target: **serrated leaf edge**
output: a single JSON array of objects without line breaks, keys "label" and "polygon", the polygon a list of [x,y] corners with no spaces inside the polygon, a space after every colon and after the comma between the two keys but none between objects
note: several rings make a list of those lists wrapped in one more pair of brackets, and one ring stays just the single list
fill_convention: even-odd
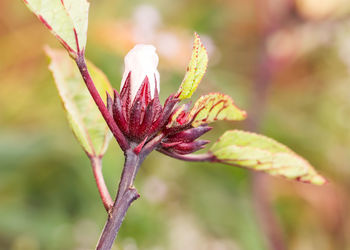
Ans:
[{"label": "serrated leaf edge", "polygon": [[[193,51],[191,56],[190,61],[187,67],[186,73],[184,78],[177,93],[178,98],[182,100],[190,98],[199,85],[207,70],[208,66],[208,53],[201,41],[200,36],[195,31],[194,36],[195,38],[193,44]],[[183,98],[183,85],[187,78],[190,70],[189,67],[194,57],[198,57],[199,53],[199,47],[203,49],[206,55],[206,62],[207,60],[203,74],[199,79],[198,78],[194,78],[192,81],[192,83],[190,91]],[[193,87],[195,80],[196,80],[198,79],[198,83],[195,87],[194,85]],[[196,48],[196,43],[198,40],[199,45],[197,49]],[[197,63],[195,68],[197,67],[198,63]]]}]

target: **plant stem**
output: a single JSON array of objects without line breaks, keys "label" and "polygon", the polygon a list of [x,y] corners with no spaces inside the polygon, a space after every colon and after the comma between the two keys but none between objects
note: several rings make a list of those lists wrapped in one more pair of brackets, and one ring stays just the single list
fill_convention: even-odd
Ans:
[{"label": "plant stem", "polygon": [[111,131],[125,154],[126,159],[124,167],[115,202],[113,203],[106,186],[103,178],[102,171],[101,159],[90,158],[92,165],[95,179],[104,205],[109,215],[107,222],[102,233],[96,249],[101,250],[110,250],[128,209],[133,201],[137,199],[139,195],[133,185],[134,180],[138,169],[142,161],[143,157],[141,158],[135,154],[133,152],[127,140],[117,125],[109,112],[96,88],[87,68],[84,55],[81,52],[75,59],[77,65],[87,87],[90,93]]},{"label": "plant stem", "polygon": [[134,200],[140,197],[136,189],[132,186],[138,169],[143,160],[144,157],[139,157],[141,156],[135,154],[132,149],[128,149],[130,150],[125,151],[125,162],[118,190],[116,199],[110,212],[109,213],[108,219],[101,235],[96,250],[110,250],[117,235],[125,216],[128,209]]},{"label": "plant stem", "polygon": [[114,204],[112,211],[109,216],[106,224],[99,240],[96,250],[109,250],[111,249],[116,237],[122,223],[125,217],[127,211],[133,201],[140,197],[135,188],[129,188],[124,194],[121,199],[119,205]]},{"label": "plant stem", "polygon": [[91,163],[92,168],[96,184],[101,198],[104,206],[107,212],[109,212],[113,205],[113,201],[110,195],[106,185],[104,179],[102,172],[102,159],[99,157],[93,156],[89,156]]},{"label": "plant stem", "polygon": [[125,137],[118,127],[113,118],[109,112],[98,91],[95,86],[93,81],[88,71],[87,66],[85,60],[84,54],[80,53],[79,53],[75,60],[78,67],[86,85],[89,91],[97,106],[105,120],[111,131],[119,144],[123,151],[127,150],[130,146]]},{"label": "plant stem", "polygon": [[139,156],[134,153],[132,149],[125,151],[125,162],[121,178],[118,189],[117,196],[114,204],[118,204],[121,199],[126,191],[133,186],[133,183],[138,169],[141,164],[142,160]]}]

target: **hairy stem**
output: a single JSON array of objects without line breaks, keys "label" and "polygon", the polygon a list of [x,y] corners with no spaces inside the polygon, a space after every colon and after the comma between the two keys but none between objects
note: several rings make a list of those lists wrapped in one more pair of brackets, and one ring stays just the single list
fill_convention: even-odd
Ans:
[{"label": "hairy stem", "polygon": [[125,217],[126,213],[132,202],[138,198],[139,196],[135,188],[128,188],[126,192],[123,195],[120,201],[119,205],[114,204],[112,211],[109,216],[107,222],[101,235],[98,244],[96,248],[98,250],[109,250],[111,249],[119,230],[122,223]]},{"label": "hairy stem", "polygon": [[115,122],[113,118],[109,112],[106,106],[97,90],[91,77],[88,71],[84,56],[83,54],[78,54],[78,55],[75,60],[78,67],[86,85],[89,91],[97,106],[105,120],[111,131],[119,144],[123,151],[127,150],[130,146],[125,137]]},{"label": "hairy stem", "polygon": [[133,186],[133,183],[136,176],[137,171],[140,165],[141,165],[142,159],[137,155],[130,149],[125,152],[125,162],[119,186],[117,193],[117,198],[116,196],[115,204],[119,204],[117,203],[122,199],[124,194],[129,188]]},{"label": "hairy stem", "polygon": [[104,206],[107,212],[111,209],[113,205],[113,201],[110,195],[106,185],[104,179],[102,172],[102,159],[99,157],[89,156],[91,163],[93,173],[98,190]]},{"label": "hairy stem", "polygon": [[125,162],[117,194],[117,196],[112,208],[109,213],[108,219],[101,235],[96,250],[110,250],[116,237],[118,233],[127,211],[130,206],[139,196],[136,189],[132,186],[138,169],[144,158],[135,154],[132,149],[128,149],[130,150],[125,151]]}]

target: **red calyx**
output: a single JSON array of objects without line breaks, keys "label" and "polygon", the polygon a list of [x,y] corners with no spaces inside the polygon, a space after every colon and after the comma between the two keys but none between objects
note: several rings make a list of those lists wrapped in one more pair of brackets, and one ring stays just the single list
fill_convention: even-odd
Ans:
[{"label": "red calyx", "polygon": [[211,130],[211,127],[206,126],[202,126],[195,128],[191,126],[191,122],[188,119],[188,111],[191,104],[186,104],[183,111],[176,119],[177,124],[168,128],[173,115],[176,114],[176,105],[180,100],[173,95],[169,96],[165,102],[163,108],[160,102],[156,85],[153,99],[150,92],[150,85],[147,75],[133,100],[131,98],[130,80],[131,74],[130,72],[120,94],[114,89],[114,100],[107,94],[107,106],[118,126],[125,136],[129,141],[138,144],[133,151],[140,153],[143,147],[149,141],[153,139],[157,134],[161,133],[165,136],[157,147],[164,150],[181,154],[188,154],[203,148],[209,141],[203,140],[196,140],[205,133]]},{"label": "red calyx", "polygon": [[153,99],[150,92],[150,84],[147,76],[146,76],[135,97],[132,101],[131,98],[130,80],[131,74],[130,72],[120,94],[114,89],[114,99],[111,105],[111,100],[107,99],[107,103],[119,128],[128,139],[133,142],[139,143],[146,138],[151,139],[156,133],[160,132],[168,120],[178,100],[171,96],[165,102],[164,107],[160,104],[157,87],[155,85],[155,93]]},{"label": "red calyx", "polygon": [[170,149],[170,151],[173,151],[179,154],[187,154],[192,153],[201,149],[205,147],[205,145],[209,143],[211,141],[205,140],[200,140],[196,141],[187,143],[182,143],[175,146]]}]

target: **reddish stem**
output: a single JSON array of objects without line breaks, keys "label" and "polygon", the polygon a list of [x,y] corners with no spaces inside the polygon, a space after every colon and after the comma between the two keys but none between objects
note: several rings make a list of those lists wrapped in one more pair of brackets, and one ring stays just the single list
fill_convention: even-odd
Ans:
[{"label": "reddish stem", "polygon": [[92,79],[88,71],[84,56],[81,52],[75,60],[78,67],[80,71],[86,85],[89,91],[97,106],[105,120],[111,131],[119,144],[123,151],[127,150],[130,146],[122,132],[120,130],[107,108],[96,88]]},{"label": "reddish stem", "polygon": [[93,157],[89,157],[91,162],[93,172],[97,187],[104,206],[107,212],[109,212],[113,205],[113,201],[110,195],[106,185],[104,179],[102,172],[102,159],[99,157],[95,157],[91,156]]}]

